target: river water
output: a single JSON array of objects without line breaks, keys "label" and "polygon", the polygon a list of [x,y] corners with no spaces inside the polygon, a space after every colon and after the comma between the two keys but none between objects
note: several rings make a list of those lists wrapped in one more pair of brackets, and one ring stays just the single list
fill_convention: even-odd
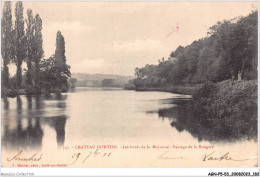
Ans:
[{"label": "river water", "polygon": [[[257,144],[256,140],[238,138],[235,135],[212,131],[197,118],[193,118],[191,107],[187,107],[185,104],[191,101],[191,96],[161,92],[138,92],[120,89],[102,88],[84,88],[82,87],[63,94],[61,96],[53,95],[49,97],[21,96],[14,98],[8,98],[2,99],[1,110],[2,165],[11,166],[14,164],[5,160],[9,157],[11,157],[21,150],[24,153],[35,152],[44,154],[47,159],[53,158],[54,163],[58,161],[60,163],[66,161],[75,150],[83,145],[112,145],[117,146],[118,155],[115,153],[111,160],[107,160],[101,159],[84,164],[73,164],[77,166],[180,166],[186,167],[193,166],[257,166]],[[170,146],[171,150],[186,157],[191,160],[173,161],[166,160],[154,161],[164,151],[166,146]],[[212,152],[219,156],[228,152],[235,159],[248,159],[244,161],[239,161],[203,162],[203,156]],[[138,149],[123,150],[123,146],[134,146]],[[150,146],[150,150],[140,150],[137,146]],[[152,147],[154,146],[162,147],[158,149]],[[187,146],[192,146],[193,148],[189,150]],[[44,162],[52,163],[45,159]]]}]

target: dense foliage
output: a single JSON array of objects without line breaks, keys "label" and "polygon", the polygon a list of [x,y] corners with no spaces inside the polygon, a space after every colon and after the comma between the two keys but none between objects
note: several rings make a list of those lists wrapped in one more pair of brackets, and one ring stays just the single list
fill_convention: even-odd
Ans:
[{"label": "dense foliage", "polygon": [[222,131],[222,133],[235,135],[238,137],[242,137],[246,135],[245,137],[249,138],[256,137],[257,133],[257,81],[252,80],[248,81],[239,82],[235,81],[227,80],[213,84],[209,82],[204,85],[194,96],[195,105],[195,109],[198,113],[199,116],[204,117],[212,126],[212,130]]},{"label": "dense foliage", "polygon": [[57,32],[56,43],[56,49],[55,54],[48,59],[45,59],[41,60],[41,62],[39,66],[40,72],[40,78],[41,84],[40,84],[44,92],[44,93],[57,92],[64,92],[68,90],[69,86],[68,82],[67,81],[68,79],[71,75],[70,70],[70,66],[66,64],[65,49],[65,43],[64,38],[61,33],[60,31]]},{"label": "dense foliage", "polygon": [[136,68],[135,72],[136,78],[134,82],[136,88],[149,87],[156,87],[180,84],[198,84],[210,81],[217,82],[232,78],[232,76],[236,79],[239,71],[241,72],[243,80],[252,80],[257,78],[257,27],[258,23],[257,18],[257,10],[246,17],[238,18],[227,21],[219,22],[210,28],[208,33],[208,37],[200,39],[185,47],[179,46],[176,50],[172,52],[167,60],[163,59],[159,60],[158,65],[147,65],[141,68]]}]

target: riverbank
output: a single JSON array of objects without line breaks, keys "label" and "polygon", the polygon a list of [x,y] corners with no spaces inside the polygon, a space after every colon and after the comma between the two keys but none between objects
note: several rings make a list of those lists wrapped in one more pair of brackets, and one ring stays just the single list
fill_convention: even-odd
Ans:
[{"label": "riverbank", "polygon": [[[29,93],[25,91],[27,90],[23,89],[1,89],[1,98],[9,97],[13,98],[20,95],[36,95],[38,94],[32,92],[30,93],[29,91]],[[51,94],[52,93],[60,94],[63,93],[67,92],[69,90],[56,90],[56,92],[42,92],[37,95],[45,95],[47,96]]]},{"label": "riverbank", "polygon": [[202,86],[202,84],[199,84],[195,85],[181,85],[160,87],[152,87],[148,88],[148,87],[137,88],[134,90],[139,91],[154,91],[167,92],[180,94],[191,95],[195,94]]},{"label": "riverbank", "polygon": [[219,131],[223,136],[227,136],[231,134],[235,134],[239,136],[244,138],[249,139],[257,137],[257,86],[257,80],[243,81],[240,82],[227,80],[215,84],[210,82],[206,83],[197,93],[193,95],[195,106],[196,106],[197,114],[207,120],[207,125],[213,130]]},{"label": "riverbank", "polygon": [[15,97],[19,95],[27,95],[27,91],[26,93],[25,89],[1,89],[1,96],[2,98],[7,97]]},{"label": "riverbank", "polygon": [[242,82],[236,81],[227,80],[220,82],[216,83],[208,82],[206,83],[193,95],[195,100],[204,102],[208,102],[208,101],[212,102],[217,102],[217,104],[224,103],[226,103],[233,104],[243,100],[245,101],[248,100],[254,101],[255,104],[257,104],[257,80],[241,81]]}]

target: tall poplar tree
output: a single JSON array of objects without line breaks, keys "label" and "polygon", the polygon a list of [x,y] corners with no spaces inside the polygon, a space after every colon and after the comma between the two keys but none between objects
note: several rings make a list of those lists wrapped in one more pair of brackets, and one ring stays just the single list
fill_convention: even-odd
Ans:
[{"label": "tall poplar tree", "polygon": [[56,43],[55,58],[55,63],[57,66],[61,66],[65,64],[66,64],[65,48],[65,41],[63,36],[59,30],[57,33],[56,39]]},{"label": "tall poplar tree", "polygon": [[57,32],[56,41],[56,48],[54,56],[55,60],[54,61],[54,65],[57,70],[59,76],[58,80],[59,84],[59,87],[62,88],[63,86],[68,87],[68,85],[67,78],[71,76],[70,69],[70,65],[69,67],[66,63],[65,48],[65,41],[63,36],[60,31]]},{"label": "tall poplar tree", "polygon": [[54,63],[57,67],[61,73],[63,75],[67,77],[70,77],[71,74],[69,70],[69,66],[66,64],[65,47],[65,41],[63,36],[60,31],[57,32],[56,43],[56,48],[54,58],[55,56],[55,63]]},{"label": "tall poplar tree", "polygon": [[13,46],[12,23],[12,17],[11,6],[11,2],[5,1],[4,4],[3,11],[3,15],[1,21],[1,52],[3,60],[3,67],[2,80],[3,88],[4,88],[8,87],[9,83],[9,70],[8,65],[13,56]]},{"label": "tall poplar tree", "polygon": [[26,21],[27,25],[26,35],[27,39],[27,57],[26,61],[27,65],[26,82],[27,86],[28,89],[33,87],[33,71],[32,62],[34,59],[34,53],[35,37],[35,29],[34,24],[35,20],[33,16],[32,10],[30,9],[28,9],[27,12],[27,17]]},{"label": "tall poplar tree", "polygon": [[24,28],[23,8],[23,5],[21,1],[19,1],[16,3],[15,12],[15,18],[16,16],[15,22],[14,33],[15,43],[15,51],[14,53],[15,55],[13,59],[13,63],[15,64],[17,68],[16,75],[16,87],[19,89],[21,87],[22,79],[22,64],[26,57],[26,38]]},{"label": "tall poplar tree", "polygon": [[39,15],[37,14],[36,13],[35,20],[35,25],[34,23],[35,31],[35,39],[34,50],[34,54],[35,72],[35,86],[36,92],[40,92],[40,65],[39,67],[40,62],[44,55],[43,47],[42,30],[42,21]]}]

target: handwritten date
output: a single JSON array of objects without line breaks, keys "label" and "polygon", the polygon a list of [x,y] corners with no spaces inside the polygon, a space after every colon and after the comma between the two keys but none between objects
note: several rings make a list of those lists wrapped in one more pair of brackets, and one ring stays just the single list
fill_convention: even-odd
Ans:
[{"label": "handwritten date", "polygon": [[74,153],[72,156],[72,163],[71,163],[67,165],[72,165],[76,163],[77,161],[81,161],[82,164],[86,162],[88,160],[86,159],[99,157],[103,158],[107,158],[110,157],[112,153],[110,152],[100,152],[99,149],[94,150],[96,151],[90,151],[85,154],[78,152],[79,153]]}]

